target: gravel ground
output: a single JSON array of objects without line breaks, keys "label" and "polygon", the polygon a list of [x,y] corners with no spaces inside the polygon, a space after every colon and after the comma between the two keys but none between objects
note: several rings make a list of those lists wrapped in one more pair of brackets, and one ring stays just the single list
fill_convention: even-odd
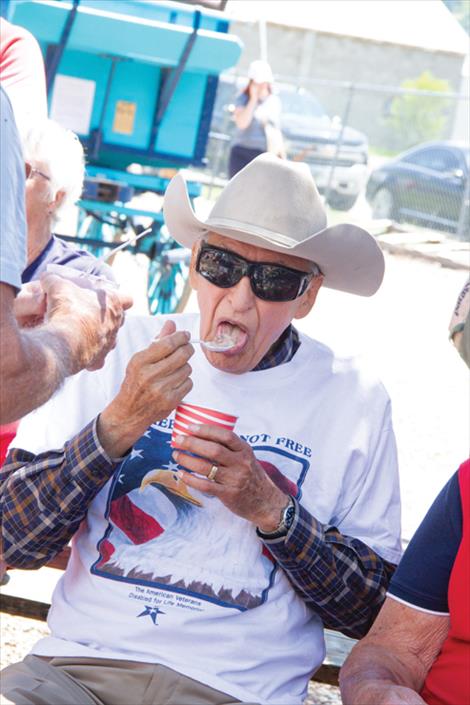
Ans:
[{"label": "gravel ground", "polygon": [[18,617],[14,617],[8,614],[1,613],[0,665],[2,669],[8,665],[22,659],[28,652],[35,642],[49,633],[45,623],[35,620]]},{"label": "gravel ground", "polygon": [[[35,642],[49,633],[46,625],[38,621],[1,613],[1,620],[0,661],[0,665],[2,669],[8,665],[22,659],[28,652]],[[338,688],[317,683],[310,683],[309,694],[304,705],[340,705],[341,701]]]},{"label": "gravel ground", "polygon": [[305,705],[341,705],[341,700],[339,688],[327,685],[312,682],[309,686],[309,693],[307,698],[305,701]]}]

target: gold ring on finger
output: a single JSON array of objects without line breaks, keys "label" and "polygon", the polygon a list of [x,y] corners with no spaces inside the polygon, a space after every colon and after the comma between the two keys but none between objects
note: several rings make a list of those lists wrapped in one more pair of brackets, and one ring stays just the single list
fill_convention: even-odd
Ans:
[{"label": "gold ring on finger", "polygon": [[211,481],[215,481],[219,468],[218,466],[214,464],[211,468],[208,474],[207,478]]}]

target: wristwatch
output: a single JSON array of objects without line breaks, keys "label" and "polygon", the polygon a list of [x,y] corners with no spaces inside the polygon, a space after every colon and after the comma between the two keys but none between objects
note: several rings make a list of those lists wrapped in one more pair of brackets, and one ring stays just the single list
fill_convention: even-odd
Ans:
[{"label": "wristwatch", "polygon": [[288,503],[281,513],[280,522],[274,531],[270,532],[262,532],[258,527],[256,530],[259,537],[263,539],[277,539],[286,536],[293,523],[295,516],[295,504],[293,498],[289,495]]}]

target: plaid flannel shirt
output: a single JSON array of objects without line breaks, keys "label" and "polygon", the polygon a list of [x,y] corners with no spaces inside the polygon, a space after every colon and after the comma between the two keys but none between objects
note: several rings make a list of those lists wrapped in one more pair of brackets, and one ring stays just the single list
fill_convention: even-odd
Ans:
[{"label": "plaid flannel shirt", "polygon": [[[9,566],[30,569],[44,565],[68,543],[86,516],[90,503],[111,477],[121,460],[109,458],[99,442],[95,418],[61,448],[36,455],[22,449],[11,449],[0,473],[1,536],[3,541],[4,559]],[[344,535],[337,529],[320,523],[294,499],[296,509],[294,521],[286,537],[263,541],[296,591],[321,618],[325,627],[333,628],[355,638],[364,636],[379,610],[395,567],[386,561],[361,541]],[[300,344],[297,331],[289,327],[277,346],[268,353],[272,366],[291,360]]]}]

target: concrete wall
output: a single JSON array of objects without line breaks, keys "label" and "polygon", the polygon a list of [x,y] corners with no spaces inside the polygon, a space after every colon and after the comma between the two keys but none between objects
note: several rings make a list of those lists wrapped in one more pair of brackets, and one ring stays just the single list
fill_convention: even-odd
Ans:
[{"label": "concrete wall", "polygon": [[[430,71],[436,78],[448,80],[452,91],[460,91],[463,56],[398,45],[378,43],[360,39],[320,33],[289,27],[267,24],[268,59],[276,76],[289,77],[314,92],[324,104],[330,115],[344,115],[348,93],[346,89],[333,86],[309,85],[308,79],[317,79],[398,87],[404,80],[418,77],[423,71]],[[367,134],[372,146],[384,149],[400,149],[407,145],[398,145],[385,120],[394,94],[383,92],[361,91],[354,94],[348,123]],[[230,31],[241,37],[245,47],[238,68],[242,74],[252,60],[259,57],[259,30],[257,24],[233,22]],[[448,124],[441,137],[446,138],[451,136],[455,109],[454,101],[446,101]]]}]

